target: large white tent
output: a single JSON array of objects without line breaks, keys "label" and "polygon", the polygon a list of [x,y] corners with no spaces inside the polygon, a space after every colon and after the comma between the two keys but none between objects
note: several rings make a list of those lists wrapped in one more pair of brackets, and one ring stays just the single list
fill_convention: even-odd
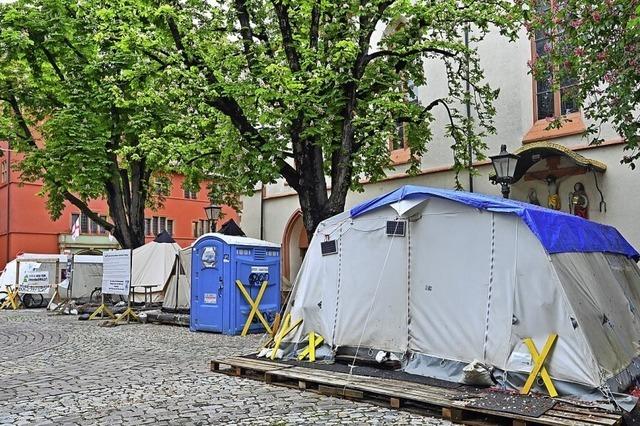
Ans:
[{"label": "large white tent", "polygon": [[162,232],[152,241],[144,245],[133,250],[132,255],[132,284],[135,302],[144,302],[145,290],[142,286],[150,286],[146,291],[151,293],[151,302],[162,302],[164,298],[165,287],[168,283],[172,273],[177,256],[181,248],[166,232]]},{"label": "large white tent", "polygon": [[292,356],[306,346],[305,337],[311,330],[322,335],[331,354],[364,357],[380,350],[397,353],[406,372],[462,382],[462,368],[476,359],[493,368],[503,385],[510,387],[520,387],[532,367],[532,359],[522,339],[532,338],[540,351],[549,335],[555,333],[559,336],[546,364],[560,394],[585,394],[598,390],[606,394],[623,391],[640,372],[640,271],[635,263],[639,256],[615,228],[537,206],[483,195],[413,186],[404,186],[320,223],[296,280],[286,312],[292,314],[292,323],[303,318],[302,326],[284,340],[285,356]]}]

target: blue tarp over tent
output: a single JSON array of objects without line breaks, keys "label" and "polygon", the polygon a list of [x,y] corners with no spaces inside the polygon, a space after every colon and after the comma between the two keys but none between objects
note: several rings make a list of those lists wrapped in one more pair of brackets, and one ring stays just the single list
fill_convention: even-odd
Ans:
[{"label": "blue tarp over tent", "polygon": [[381,207],[403,200],[428,197],[435,197],[461,203],[476,208],[499,213],[514,214],[521,217],[538,239],[549,254],[568,252],[603,252],[621,254],[638,261],[640,255],[614,227],[598,223],[565,213],[518,201],[480,194],[410,185],[406,185],[386,194],[360,204],[350,210],[351,217],[356,217]]}]

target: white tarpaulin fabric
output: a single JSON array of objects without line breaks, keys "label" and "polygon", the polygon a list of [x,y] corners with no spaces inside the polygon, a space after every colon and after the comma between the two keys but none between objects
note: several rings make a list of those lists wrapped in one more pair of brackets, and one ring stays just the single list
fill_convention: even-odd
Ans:
[{"label": "white tarpaulin fabric", "polygon": [[132,257],[132,283],[135,301],[140,302],[144,302],[144,290],[142,286],[153,286],[150,290],[152,294],[152,302],[162,302],[163,300],[165,287],[169,281],[174,265],[176,256],[180,250],[180,246],[176,243],[161,243],[153,241],[133,250]]},{"label": "white tarpaulin fabric", "polygon": [[[640,271],[634,262],[623,254],[587,253],[560,253],[549,255],[539,240],[521,218],[515,215],[484,210],[442,198],[426,197],[380,207],[353,218],[347,212],[326,220],[318,227],[296,280],[286,312],[292,314],[292,321],[303,319],[302,326],[285,339],[289,356],[305,345],[304,338],[311,331],[321,334],[330,348],[361,348],[364,354],[371,349],[423,356],[429,359],[466,363],[477,361],[504,371],[528,374],[532,366],[530,354],[522,340],[531,337],[540,350],[552,332],[559,336],[546,365],[553,379],[595,389],[626,371],[640,352],[636,343],[640,341]],[[388,236],[387,221],[405,220],[405,236]],[[337,254],[322,254],[321,242],[335,239]]]},{"label": "white tarpaulin fabric", "polygon": [[175,263],[166,286],[163,304],[163,310],[174,311],[185,311],[190,309],[191,281],[191,259],[192,247],[188,247],[179,251],[179,255],[175,256]]},{"label": "white tarpaulin fabric", "polygon": [[[89,298],[91,294],[95,289],[100,288],[102,284],[103,266],[103,257],[100,255],[73,255],[73,274],[70,298],[75,299],[82,299]],[[67,297],[66,291],[60,291],[62,297]]]},{"label": "white tarpaulin fabric", "polygon": [[0,276],[0,291],[6,291],[7,286],[15,286],[16,282],[16,269],[17,261],[14,259],[6,264],[6,265]]},{"label": "white tarpaulin fabric", "polygon": [[[23,279],[26,273],[34,271],[48,271],[50,284],[54,286],[56,279],[56,269],[58,269],[59,274],[67,268],[67,256],[54,254],[38,254],[28,253],[21,255],[7,264],[0,278],[0,291],[4,291],[4,288],[8,285],[15,285],[16,279],[15,279],[18,261],[20,264],[20,278]],[[60,288],[60,295],[64,298],[69,297],[73,299],[88,298],[93,290],[101,286],[102,272],[102,255],[75,255],[73,258],[73,280],[71,293],[68,293],[68,283]],[[53,296],[53,290],[51,290],[49,296]],[[56,268],[56,261],[58,261],[58,267]]]}]

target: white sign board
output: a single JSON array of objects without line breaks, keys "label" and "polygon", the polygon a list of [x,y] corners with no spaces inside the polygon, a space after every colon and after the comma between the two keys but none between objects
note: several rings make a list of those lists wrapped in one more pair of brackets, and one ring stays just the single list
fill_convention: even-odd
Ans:
[{"label": "white sign board", "polygon": [[50,286],[49,283],[49,276],[48,271],[42,271],[38,272],[29,272],[25,274],[19,288],[19,292],[23,294],[45,294],[49,293]]},{"label": "white sign board", "polygon": [[217,293],[205,293],[204,296],[204,303],[207,304],[217,304]]},{"label": "white sign board", "polygon": [[103,253],[103,266],[102,293],[107,294],[128,295],[131,281],[131,249],[125,249],[109,251]]}]

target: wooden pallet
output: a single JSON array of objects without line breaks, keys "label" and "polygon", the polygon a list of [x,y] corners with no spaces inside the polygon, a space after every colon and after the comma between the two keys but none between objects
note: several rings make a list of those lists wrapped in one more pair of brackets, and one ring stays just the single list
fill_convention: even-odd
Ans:
[{"label": "wooden pallet", "polygon": [[[611,426],[620,425],[622,421],[621,414],[590,407],[578,406],[563,402],[559,402],[542,416],[535,417],[478,408],[468,406],[475,400],[485,395],[484,393],[472,393],[456,388],[447,388],[392,379],[354,375],[338,372],[296,366],[270,361],[235,357],[211,361],[211,370],[261,379],[268,383],[314,391],[327,395],[387,404],[393,408],[405,407],[440,414],[453,422],[468,424],[493,424],[532,425],[536,424],[561,426]],[[225,371],[219,369],[220,365],[227,365],[232,368]],[[251,376],[248,371],[261,374]]]},{"label": "wooden pallet", "polygon": [[[235,375],[239,376],[243,376],[247,375],[247,372],[259,373],[263,374],[269,371],[276,371],[280,369],[289,368],[293,366],[276,362],[264,360],[239,357],[230,357],[217,360],[218,359],[210,360],[210,371],[219,371],[227,373],[231,372]],[[225,371],[220,369],[220,365],[225,365],[231,368]]]}]

